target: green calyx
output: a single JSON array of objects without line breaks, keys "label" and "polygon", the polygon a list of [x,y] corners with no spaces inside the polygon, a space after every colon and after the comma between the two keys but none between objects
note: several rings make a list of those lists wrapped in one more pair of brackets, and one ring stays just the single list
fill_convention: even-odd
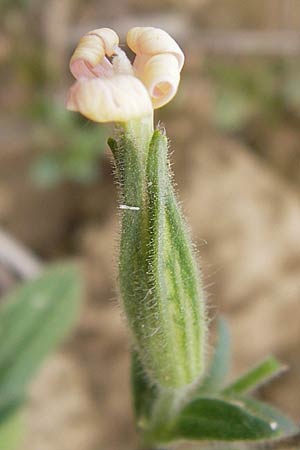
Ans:
[{"label": "green calyx", "polygon": [[120,278],[120,291],[129,326],[131,330],[135,346],[144,369],[151,381],[164,388],[172,389],[186,386],[198,381],[204,371],[204,356],[206,327],[203,290],[201,286],[190,239],[173,190],[169,164],[167,138],[160,130],[152,131],[151,120],[132,122],[126,125],[125,132],[121,132],[117,140],[108,141],[115,158],[117,179],[120,189],[122,220],[119,272]]}]

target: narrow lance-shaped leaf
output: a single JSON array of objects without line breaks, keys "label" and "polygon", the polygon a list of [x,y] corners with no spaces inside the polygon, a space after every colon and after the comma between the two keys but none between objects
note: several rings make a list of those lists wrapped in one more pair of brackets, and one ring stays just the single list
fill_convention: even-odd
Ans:
[{"label": "narrow lance-shaped leaf", "polygon": [[218,321],[217,334],[218,336],[217,343],[213,358],[206,374],[197,391],[198,394],[205,394],[217,392],[221,389],[225,382],[227,376],[229,372],[231,359],[230,338],[230,334],[228,325],[225,319],[221,317]]},{"label": "narrow lance-shaped leaf", "polygon": [[21,443],[25,428],[22,411],[14,411],[5,418],[7,419],[2,419],[0,415],[0,448],[4,450],[16,450],[20,448]]},{"label": "narrow lance-shaped leaf", "polygon": [[210,398],[196,398],[182,410],[174,427],[170,435],[170,439],[205,440],[225,441],[248,440],[255,440],[276,437],[277,431],[270,423],[248,412],[237,404],[218,399]]},{"label": "narrow lance-shaped leaf", "polygon": [[273,428],[277,429],[277,430],[287,434],[296,433],[298,430],[298,428],[292,420],[276,408],[266,403],[256,399],[243,396],[239,396],[241,397],[237,397],[237,401],[240,401],[248,411],[268,421],[273,424]]},{"label": "narrow lance-shaped leaf", "polygon": [[21,286],[1,300],[0,319],[0,408],[9,405],[24,396],[25,390],[30,380],[48,353],[62,340],[73,325],[78,316],[81,293],[81,284],[79,272],[73,264],[56,265],[45,271],[36,279]]},{"label": "narrow lance-shaped leaf", "polygon": [[224,389],[221,394],[228,396],[232,396],[240,394],[249,392],[253,390],[266,383],[276,376],[277,376],[285,370],[286,370],[286,366],[282,365],[275,357],[269,356],[263,361],[254,368],[250,370]]}]

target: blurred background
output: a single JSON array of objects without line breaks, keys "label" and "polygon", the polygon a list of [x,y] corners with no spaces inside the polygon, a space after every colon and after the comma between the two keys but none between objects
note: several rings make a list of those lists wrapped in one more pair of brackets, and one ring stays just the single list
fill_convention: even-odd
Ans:
[{"label": "blurred background", "polygon": [[[259,392],[260,397],[273,402],[299,421],[300,355],[300,81],[300,0],[147,0],[43,0],[1,0],[0,7],[0,102],[0,233],[21,244],[45,263],[61,259],[77,259],[83,264],[87,287],[85,307],[79,324],[65,346],[47,361],[33,384],[27,410],[27,435],[23,450],[133,450],[136,441],[130,403],[128,337],[117,297],[117,253],[118,215],[116,189],[113,183],[111,157],[106,145],[109,128],[93,124],[66,110],[64,106],[67,90],[73,81],[68,70],[68,60],[78,40],[86,31],[101,27],[113,27],[125,42],[126,32],[130,27],[148,25],[162,27],[174,36],[185,51],[186,61],[178,94],[172,103],[155,115],[165,125],[172,143],[172,159],[178,191],[197,246],[205,283],[211,326],[211,346],[214,341],[215,316],[223,313],[230,323],[233,343],[233,376],[238,374],[271,352],[289,366],[289,371]],[[14,276],[3,266],[0,271],[0,291],[5,292],[14,282]]]}]

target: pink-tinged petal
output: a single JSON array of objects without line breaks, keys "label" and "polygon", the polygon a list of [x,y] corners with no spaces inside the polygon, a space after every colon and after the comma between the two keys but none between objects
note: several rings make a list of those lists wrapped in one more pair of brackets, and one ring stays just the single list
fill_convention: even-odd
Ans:
[{"label": "pink-tinged petal", "polygon": [[172,54],[178,59],[179,72],[182,68],[184,63],[184,55],[182,51],[174,39],[166,32],[158,28],[148,27],[135,27],[130,30],[127,35],[127,43],[130,48],[135,52],[138,58],[140,55],[144,55],[151,56],[161,54]]},{"label": "pink-tinged petal", "polygon": [[[115,47],[119,44],[119,39],[117,35],[113,30],[106,28],[94,30],[88,33],[81,38],[70,60],[70,71],[76,79],[85,78],[92,78],[97,76],[97,71],[102,64],[106,55],[111,56],[114,52]],[[104,68],[107,68],[108,60],[106,64],[104,61]]]},{"label": "pink-tinged petal", "polygon": [[92,70],[94,76],[99,77],[106,77],[113,76],[114,73],[113,66],[109,60],[105,57],[104,57],[101,63],[95,66]]},{"label": "pink-tinged petal", "polygon": [[81,78],[94,78],[95,76],[92,66],[86,61],[83,59],[75,59],[77,60],[73,60],[70,64],[70,70],[72,74],[77,80]]},{"label": "pink-tinged petal", "polygon": [[89,119],[98,122],[125,122],[131,119],[151,114],[153,109],[150,98],[146,89],[140,80],[130,75],[115,75],[113,78],[107,78],[81,79],[74,84],[70,89],[67,103],[67,108],[73,111],[77,111]]}]

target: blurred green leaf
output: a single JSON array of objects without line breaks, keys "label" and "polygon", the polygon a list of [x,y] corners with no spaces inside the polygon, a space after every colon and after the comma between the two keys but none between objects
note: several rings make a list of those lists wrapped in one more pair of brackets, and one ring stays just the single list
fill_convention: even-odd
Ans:
[{"label": "blurred green leaf", "polygon": [[101,124],[95,124],[65,109],[64,105],[41,98],[33,104],[30,111],[35,123],[33,139],[35,145],[41,153],[36,159],[32,165],[30,173],[34,182],[44,187],[52,187],[61,182],[66,181],[74,181],[80,183],[86,183],[94,181],[99,175],[99,160],[104,151],[108,132]]},{"label": "blurred green leaf", "polygon": [[0,448],[4,450],[17,450],[21,443],[22,438],[24,431],[24,424],[22,415],[22,411],[18,411],[11,414],[3,421],[0,413]]},{"label": "blurred green leaf", "polygon": [[216,347],[215,352],[208,371],[205,376],[200,386],[196,392],[204,394],[212,393],[216,392],[220,390],[224,384],[230,368],[231,356],[230,334],[228,324],[226,320],[221,317],[218,321],[218,326],[217,330],[218,338]]},{"label": "blurred green leaf", "polygon": [[65,337],[77,319],[79,311],[81,294],[81,283],[78,269],[72,264],[61,264],[46,270],[35,280],[27,282],[8,295],[1,299],[0,320],[0,410],[23,396],[32,377],[49,352],[53,350]]},{"label": "blurred green leaf", "polygon": [[295,111],[299,118],[300,112],[300,66],[298,60],[294,63],[290,62],[287,64],[284,82],[282,90],[283,90],[283,95],[286,105]]},{"label": "blurred green leaf", "polygon": [[224,389],[222,392],[223,395],[230,396],[236,396],[236,395],[249,392],[257,388],[261,385],[266,383],[276,376],[283,372],[286,368],[275,357],[269,356],[263,361],[255,367],[250,370]]},{"label": "blurred green leaf", "polygon": [[51,157],[51,155],[41,155],[31,168],[31,176],[35,183],[36,183],[40,186],[47,187],[51,187],[56,185],[63,180],[63,176],[61,166],[55,158]]},{"label": "blurred green leaf", "polygon": [[171,438],[197,440],[255,440],[276,437],[278,433],[275,431],[270,423],[262,419],[251,414],[237,404],[214,398],[196,398],[185,407],[182,410],[171,433]]},{"label": "blurred green leaf", "polygon": [[215,117],[216,125],[220,128],[234,131],[243,127],[247,121],[249,121],[257,112],[257,106],[254,98],[250,99],[248,97],[244,92],[236,90],[230,89],[222,91],[219,89],[217,93],[217,98],[215,108]]},{"label": "blurred green leaf", "polygon": [[298,431],[298,427],[294,424],[292,420],[283,414],[276,408],[264,402],[248,397],[242,396],[237,398],[246,408],[250,412],[273,424],[273,428],[277,423],[277,428],[288,434],[296,433]]},{"label": "blurred green leaf", "polygon": [[284,98],[285,96],[284,92],[286,64],[278,61],[269,61],[259,59],[248,61],[233,61],[229,63],[223,63],[217,60],[213,60],[208,63],[206,69],[209,77],[213,83],[216,92],[214,116],[216,124],[220,128],[231,131],[237,131],[250,124],[254,120],[259,118],[267,122],[273,122],[278,120],[286,111],[287,103]]},{"label": "blurred green leaf", "polygon": [[0,12],[4,12],[9,9],[15,8],[19,8],[24,9],[28,7],[32,1],[33,0],[1,0],[0,5]]}]

